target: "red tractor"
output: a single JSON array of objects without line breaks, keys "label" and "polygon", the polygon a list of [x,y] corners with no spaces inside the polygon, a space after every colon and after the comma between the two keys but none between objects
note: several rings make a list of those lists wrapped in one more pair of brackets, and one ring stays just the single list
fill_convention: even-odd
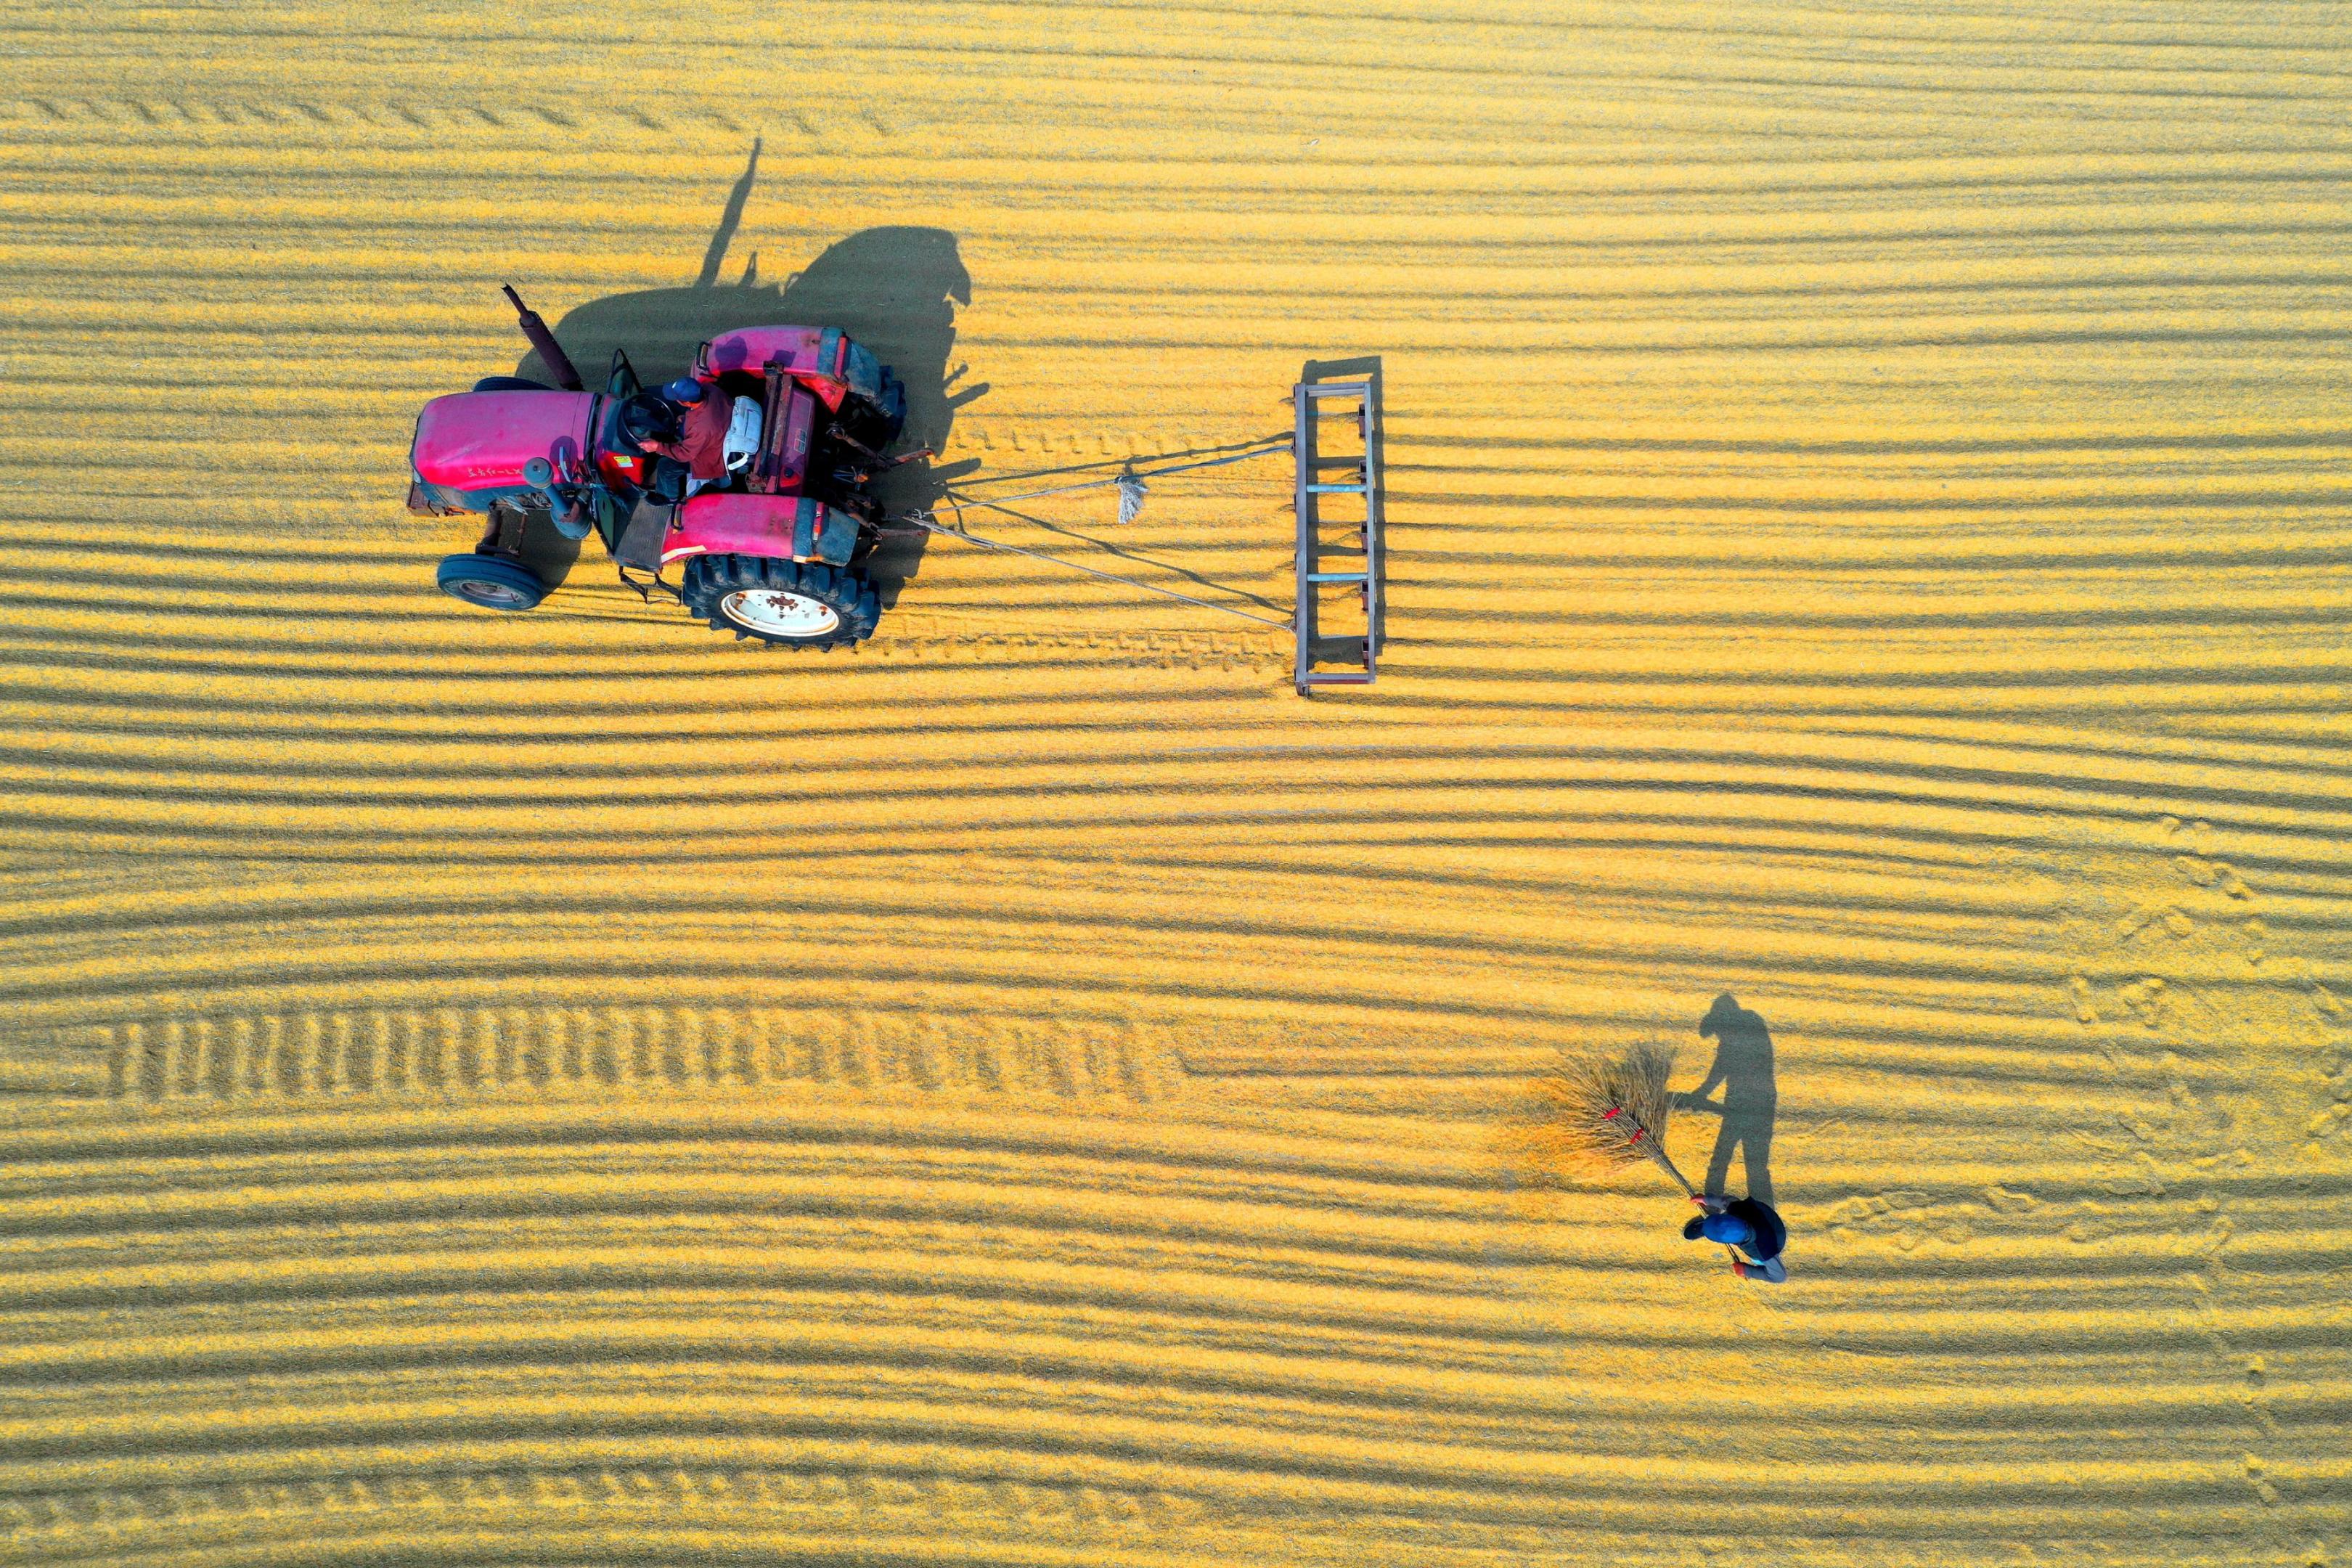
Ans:
[{"label": "red tractor", "polygon": [[[442,561],[438,585],[472,605],[511,612],[535,607],[549,589],[521,560],[525,528],[537,520],[574,541],[599,533],[623,580],[644,595],[662,589],[715,628],[780,644],[823,648],[858,643],[874,632],[880,605],[864,570],[884,517],[870,488],[906,421],[906,394],[892,372],[835,328],[781,326],[733,330],[701,344],[692,379],[728,411],[724,477],[698,483],[652,446],[677,433],[679,407],[667,390],[647,391],[617,350],[604,391],[590,393],[542,321],[508,287],[524,331],[559,385],[499,375],[425,405],[412,443],[409,510],[436,516],[483,514],[488,527],[475,551]],[[684,563],[675,585],[661,574],[672,563]]]}]

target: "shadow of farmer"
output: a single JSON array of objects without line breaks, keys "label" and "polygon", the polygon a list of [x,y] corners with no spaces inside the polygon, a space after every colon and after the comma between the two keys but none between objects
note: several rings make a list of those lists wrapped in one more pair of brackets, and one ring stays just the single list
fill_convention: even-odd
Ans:
[{"label": "shadow of farmer", "polygon": [[[865,229],[837,241],[780,285],[760,281],[760,255],[751,252],[736,283],[719,279],[755,181],[761,146],[755,142],[744,172],[732,189],[692,286],[637,291],[591,300],[566,312],[552,331],[592,388],[602,390],[614,352],[625,353],[640,381],[651,386],[690,373],[699,344],[722,333],[745,327],[791,325],[840,328],[893,370],[905,388],[908,416],[898,447],[943,449],[957,409],[987,392],[985,383],[950,391],[964,367],[950,370],[957,307],[971,302],[971,283],[954,235],[940,228],[895,226]],[[902,464],[878,479],[877,496],[892,512],[933,505],[961,468],[938,468],[928,458]],[[889,602],[898,583],[914,574],[925,533],[887,538],[866,568]],[[551,379],[536,353],[523,359],[515,374],[542,381]]]},{"label": "shadow of farmer", "polygon": [[[1716,1059],[1697,1089],[1675,1096],[1678,1108],[1717,1114],[1722,1121],[1703,1186],[1706,1195],[1723,1196],[1734,1148],[1743,1151],[1748,1196],[1768,1205],[1774,1201],[1769,1160],[1777,1109],[1773,1044],[1764,1020],[1727,993],[1717,996],[1697,1031],[1717,1041]],[[1720,1102],[1706,1098],[1719,1084],[1724,1091]]]}]

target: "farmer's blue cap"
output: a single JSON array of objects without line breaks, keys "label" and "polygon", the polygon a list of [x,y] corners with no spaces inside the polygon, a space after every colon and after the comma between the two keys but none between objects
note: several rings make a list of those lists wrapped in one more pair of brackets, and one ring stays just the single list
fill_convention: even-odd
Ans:
[{"label": "farmer's blue cap", "polygon": [[1713,1214],[1706,1216],[1702,1225],[1702,1232],[1708,1239],[1731,1246],[1743,1246],[1754,1239],[1754,1229],[1746,1220],[1731,1214]]},{"label": "farmer's blue cap", "polygon": [[690,377],[682,377],[667,384],[662,387],[662,395],[674,402],[695,403],[701,401],[707,392],[703,384]]}]

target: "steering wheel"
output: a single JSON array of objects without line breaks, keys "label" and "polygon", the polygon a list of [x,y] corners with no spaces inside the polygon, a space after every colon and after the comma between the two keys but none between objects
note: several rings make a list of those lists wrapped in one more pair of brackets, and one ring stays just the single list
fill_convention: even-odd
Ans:
[{"label": "steering wheel", "polygon": [[626,399],[618,412],[615,429],[620,437],[640,456],[647,455],[646,443],[652,441],[675,442],[682,433],[677,416],[665,399],[652,393],[640,393]]}]

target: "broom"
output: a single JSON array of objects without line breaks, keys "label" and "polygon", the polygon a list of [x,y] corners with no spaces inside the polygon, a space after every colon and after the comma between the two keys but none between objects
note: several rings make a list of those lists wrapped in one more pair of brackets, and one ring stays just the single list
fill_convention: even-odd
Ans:
[{"label": "broom", "polygon": [[1651,1161],[1696,1203],[1700,1194],[1669,1159],[1663,1142],[1675,1098],[1667,1087],[1675,1056],[1669,1047],[1644,1044],[1634,1046],[1619,1058],[1587,1057],[1569,1059],[1538,1087],[1552,1113],[1553,1135],[1563,1152],[1616,1166]]}]

